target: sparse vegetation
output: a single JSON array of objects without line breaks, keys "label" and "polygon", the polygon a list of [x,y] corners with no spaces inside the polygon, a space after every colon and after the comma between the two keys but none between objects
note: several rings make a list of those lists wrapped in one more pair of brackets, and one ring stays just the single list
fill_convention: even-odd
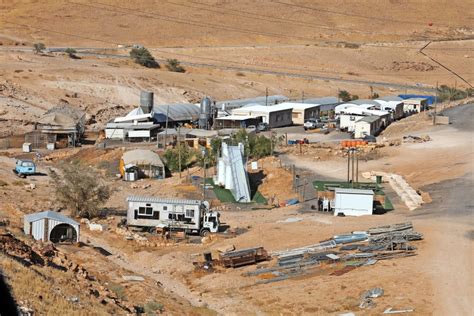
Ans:
[{"label": "sparse vegetation", "polygon": [[348,91],[344,90],[339,90],[338,94],[338,98],[344,102],[348,102],[348,101],[360,99],[358,95],[351,95]]},{"label": "sparse vegetation", "polygon": [[118,284],[114,283],[109,283],[108,287],[117,297],[118,298],[122,300],[126,300],[125,289],[124,287]]},{"label": "sparse vegetation", "polygon": [[156,315],[158,311],[158,313],[162,313],[164,310],[164,305],[158,302],[154,301],[150,301],[144,305],[144,309],[146,314],[151,316],[152,315]]},{"label": "sparse vegetation", "polygon": [[148,68],[159,68],[159,64],[151,54],[148,49],[144,48],[146,47],[143,47],[139,48],[132,48],[130,52],[130,56],[134,61],[135,63],[139,64]]},{"label": "sparse vegetation", "polygon": [[34,53],[36,54],[43,53],[43,52],[46,48],[45,44],[40,42],[41,43],[36,43],[33,45]]},{"label": "sparse vegetation", "polygon": [[171,172],[179,171],[180,163],[181,159],[181,171],[188,167],[192,162],[193,157],[195,156],[195,152],[186,144],[182,143],[178,143],[175,148],[165,150],[164,156],[163,156],[167,167]]},{"label": "sparse vegetation", "polygon": [[185,69],[181,66],[180,62],[176,59],[167,59],[167,63],[166,65],[167,69],[173,72],[185,73]]},{"label": "sparse vegetation", "polygon": [[97,216],[100,207],[109,199],[111,191],[108,186],[103,183],[103,179],[98,172],[87,166],[85,166],[78,162],[64,163],[59,166],[60,173],[50,169],[49,173],[55,188],[55,197],[60,206],[68,208],[72,213],[73,216],[84,217],[89,218]]},{"label": "sparse vegetation", "polygon": [[463,99],[469,97],[473,95],[474,89],[470,88],[463,90],[452,87],[445,85],[441,85],[438,89],[438,101],[442,102],[447,101],[454,101]]},{"label": "sparse vegetation", "polygon": [[72,48],[67,48],[65,51],[65,53],[71,58],[76,59],[79,57],[75,54],[78,52],[74,49]]}]

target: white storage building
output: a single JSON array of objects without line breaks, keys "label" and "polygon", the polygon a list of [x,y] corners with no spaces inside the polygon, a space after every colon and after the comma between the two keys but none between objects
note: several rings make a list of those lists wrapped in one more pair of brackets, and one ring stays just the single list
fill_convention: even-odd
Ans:
[{"label": "white storage building", "polygon": [[80,225],[72,219],[54,211],[45,211],[43,212],[35,213],[24,216],[24,233],[31,236],[36,240],[40,240],[44,242],[50,241],[53,242],[67,241],[78,242],[79,238]]},{"label": "white storage building", "polygon": [[335,216],[342,214],[346,216],[354,216],[371,215],[373,214],[374,194],[375,193],[371,190],[351,189],[337,188],[335,190],[334,213]]},{"label": "white storage building", "polygon": [[232,115],[241,116],[253,117],[260,116],[262,117],[262,122],[268,123],[271,129],[272,128],[287,126],[292,125],[292,105],[278,104],[270,106],[254,105],[248,105],[238,109],[232,110]]},{"label": "white storage building", "polygon": [[376,116],[380,117],[380,126],[382,129],[389,125],[391,121],[390,113],[386,111],[376,110],[369,110],[355,106],[356,107],[345,108],[344,113],[339,115],[340,121],[340,128],[349,132],[354,132],[355,128],[355,123],[359,120],[366,116]]}]

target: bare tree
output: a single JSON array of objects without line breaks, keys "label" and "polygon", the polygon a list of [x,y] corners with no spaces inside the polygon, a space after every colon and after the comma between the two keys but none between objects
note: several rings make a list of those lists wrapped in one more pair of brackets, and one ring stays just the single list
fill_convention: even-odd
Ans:
[{"label": "bare tree", "polygon": [[107,185],[105,185],[103,177],[95,170],[78,162],[60,164],[59,169],[59,173],[51,169],[50,174],[55,190],[55,197],[58,204],[70,210],[73,216],[84,217],[89,218],[97,216],[101,206],[109,199],[111,192]]},{"label": "bare tree", "polygon": [[36,43],[33,45],[34,51],[34,53],[37,54],[42,53],[46,48],[45,44],[43,43]]}]

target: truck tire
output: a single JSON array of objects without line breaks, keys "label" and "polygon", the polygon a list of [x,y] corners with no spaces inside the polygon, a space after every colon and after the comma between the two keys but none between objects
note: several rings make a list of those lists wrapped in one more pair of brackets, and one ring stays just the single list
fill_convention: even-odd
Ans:
[{"label": "truck tire", "polygon": [[204,228],[200,230],[200,235],[201,237],[205,237],[209,235],[210,233],[209,229]]}]

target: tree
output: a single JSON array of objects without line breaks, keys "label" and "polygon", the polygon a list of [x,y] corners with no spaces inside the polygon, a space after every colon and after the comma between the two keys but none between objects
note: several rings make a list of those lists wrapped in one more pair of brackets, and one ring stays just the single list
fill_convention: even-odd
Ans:
[{"label": "tree", "polygon": [[75,49],[71,48],[67,48],[65,51],[65,53],[69,55],[70,58],[76,59],[78,57],[75,54],[78,52]]},{"label": "tree", "polygon": [[135,63],[139,64],[148,68],[159,68],[159,65],[151,54],[145,47],[140,47],[142,48],[133,48],[130,52],[130,56],[134,61]]},{"label": "tree", "polygon": [[107,185],[105,185],[102,177],[95,170],[76,161],[77,162],[65,163],[59,165],[59,173],[50,168],[50,175],[52,183],[55,188],[55,196],[56,200],[61,206],[69,209],[73,216],[84,217],[89,218],[97,216],[101,206],[109,199],[111,192]]},{"label": "tree", "polygon": [[45,44],[43,43],[35,43],[33,46],[35,55],[36,54],[43,53],[43,52],[46,48]]},{"label": "tree", "polygon": [[351,95],[348,91],[344,90],[339,90],[338,96],[343,102],[347,102],[351,100]]},{"label": "tree", "polygon": [[[171,172],[179,171],[180,164],[181,166],[181,171],[191,164],[193,158],[195,154],[191,148],[187,145],[183,143],[178,143],[175,148],[165,150],[164,156],[163,156],[167,167]],[[181,160],[181,165],[180,163]]]},{"label": "tree", "polygon": [[359,98],[359,96],[357,95],[351,95],[351,100],[358,100]]},{"label": "tree", "polygon": [[170,71],[175,72],[184,73],[185,71],[185,69],[181,66],[179,61],[176,59],[167,59],[167,64],[166,66]]}]

